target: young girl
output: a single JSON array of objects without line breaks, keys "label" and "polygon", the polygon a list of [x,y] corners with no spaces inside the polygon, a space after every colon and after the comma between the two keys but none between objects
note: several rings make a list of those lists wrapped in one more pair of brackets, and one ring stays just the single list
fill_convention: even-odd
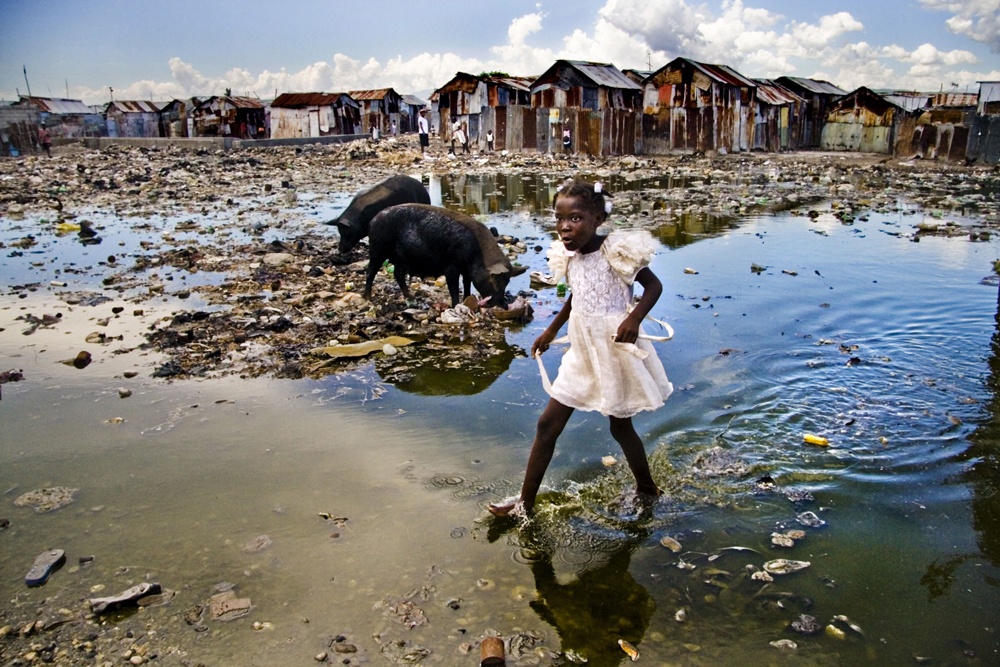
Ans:
[{"label": "young girl", "polygon": [[[663,286],[648,266],[655,244],[647,233],[615,233],[605,236],[597,236],[597,229],[606,219],[611,207],[600,185],[575,180],[559,188],[554,200],[556,228],[560,241],[554,241],[548,253],[550,268],[556,278],[565,275],[572,292],[553,321],[532,345],[532,357],[545,352],[567,320],[571,346],[561,362],[558,376],[547,390],[551,398],[540,416],[519,499],[489,506],[490,513],[504,517],[515,511],[530,513],[557,440],[575,409],[598,411],[609,417],[611,434],[620,445],[641,494],[655,496],[661,493],[651,476],[643,444],[633,427],[631,417],[641,411],[661,407],[673,389],[649,340],[639,339],[642,321],[660,297]],[[642,296],[631,310],[633,281],[643,286]]]}]

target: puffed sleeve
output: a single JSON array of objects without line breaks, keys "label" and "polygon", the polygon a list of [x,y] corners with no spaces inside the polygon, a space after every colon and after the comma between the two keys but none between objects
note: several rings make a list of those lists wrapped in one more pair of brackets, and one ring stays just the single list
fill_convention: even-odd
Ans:
[{"label": "puffed sleeve", "polygon": [[565,281],[567,273],[569,258],[574,254],[566,249],[562,241],[556,240],[551,243],[547,253],[547,257],[549,270],[555,280],[560,281]]},{"label": "puffed sleeve", "polygon": [[612,232],[605,241],[602,248],[614,272],[629,284],[633,283],[636,275],[641,269],[648,266],[657,247],[657,243],[648,231],[630,231],[628,232]]}]

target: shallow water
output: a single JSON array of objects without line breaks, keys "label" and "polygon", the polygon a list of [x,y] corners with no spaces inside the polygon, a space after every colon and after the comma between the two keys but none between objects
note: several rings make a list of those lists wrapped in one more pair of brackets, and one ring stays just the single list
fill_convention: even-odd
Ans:
[{"label": "shallow water", "polygon": [[[475,664],[478,649],[462,653],[486,631],[542,633],[542,647],[587,657],[591,665],[625,664],[617,638],[635,643],[645,664],[909,664],[919,655],[940,664],[989,664],[1000,659],[995,606],[1000,570],[1000,501],[997,494],[997,285],[980,283],[991,271],[998,245],[943,238],[908,238],[922,214],[906,206],[843,225],[821,203],[817,220],[791,213],[731,220],[687,219],[655,232],[665,242],[652,267],[666,287],[654,314],[669,320],[678,334],[658,349],[677,391],[663,408],[634,419],[667,497],[648,507],[633,501],[626,467],[601,465],[603,455],[620,455],[601,416],[576,414],[558,445],[533,526],[492,520],[484,505],[517,491],[536,417],[545,403],[535,364],[523,354],[560,304],[553,289],[537,292],[534,322],[508,333],[508,346],[475,369],[448,369],[446,359],[432,359],[407,384],[387,385],[373,368],[314,381],[228,379],[167,383],[149,377],[152,359],[141,352],[102,356],[84,371],[60,363],[83,346],[81,331],[40,330],[24,338],[18,314],[63,308],[48,280],[78,278],[4,257],[0,344],[6,367],[23,369],[27,380],[4,385],[0,410],[0,487],[10,528],[0,532],[0,584],[8,601],[56,600],[75,610],[97,585],[105,596],[148,578],[178,592],[171,604],[114,620],[144,620],[190,659],[211,664],[276,665],[309,662],[340,634],[360,652],[335,656],[384,663],[422,646],[431,652],[424,664]],[[543,248],[550,238],[544,209],[554,187],[546,178],[468,179],[430,181],[433,199],[484,216],[487,222]],[[255,605],[249,616],[197,633],[179,617],[225,581]],[[47,257],[70,257],[81,266],[138,250],[134,233],[85,249],[71,239],[41,238]],[[76,503],[45,515],[12,506],[19,494],[48,485],[79,488]],[[22,579],[35,555],[49,547],[65,548],[69,561],[43,588],[25,589]],[[799,636],[786,626],[805,612],[824,625],[843,613],[865,634]],[[765,586],[748,578],[746,567],[781,557],[810,561],[812,566]],[[826,521],[790,550],[770,546],[771,532],[801,527],[795,517],[806,510]],[[167,294],[144,307],[143,322],[190,303]],[[407,629],[401,600],[423,610],[426,623]],[[125,292],[91,310],[106,317],[114,303],[134,308]],[[790,657],[767,644],[784,637],[800,644]],[[265,533],[274,544],[250,554],[243,545]],[[826,449],[802,443],[806,431],[829,438]],[[521,260],[543,270],[544,253],[530,250]],[[659,545],[665,535],[682,542],[679,555]],[[754,483],[769,474],[778,489],[764,492]],[[545,356],[551,375],[559,363],[556,349]],[[511,283],[511,291],[529,288],[526,275]],[[9,289],[41,278],[35,291]],[[272,622],[274,629],[253,631],[253,622]],[[80,555],[94,555],[92,565],[77,566]],[[791,502],[793,494],[811,494],[813,501]]]}]

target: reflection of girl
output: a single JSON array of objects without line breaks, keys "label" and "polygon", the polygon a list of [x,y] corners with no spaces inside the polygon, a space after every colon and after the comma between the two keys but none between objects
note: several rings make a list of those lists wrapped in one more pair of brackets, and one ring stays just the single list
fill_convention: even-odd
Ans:
[{"label": "reflection of girl", "polygon": [[560,637],[562,652],[573,651],[594,666],[622,664],[625,656],[617,642],[620,638],[637,645],[643,638],[656,605],[646,589],[638,583],[629,572],[630,549],[624,548],[616,552],[604,566],[584,572],[572,578],[568,583],[560,585],[549,557],[532,563],[538,598],[530,604],[542,619],[554,626]]},{"label": "reflection of girl", "polygon": [[[657,302],[663,287],[648,265],[655,245],[647,233],[596,235],[597,228],[606,220],[610,207],[600,185],[574,181],[558,190],[554,201],[556,228],[561,240],[553,243],[549,253],[550,267],[556,279],[566,274],[572,293],[561,310],[532,346],[532,357],[545,351],[568,320],[571,346],[562,361],[557,379],[547,389],[551,398],[540,416],[519,499],[489,506],[490,513],[505,517],[519,507],[526,513],[531,511],[557,440],[575,409],[601,412],[609,417],[612,437],[620,444],[641,495],[654,496],[661,493],[651,476],[642,441],[634,429],[631,418],[637,412],[659,408],[673,389],[649,341],[639,339],[641,322]],[[633,281],[643,286],[643,295],[631,311]]]}]

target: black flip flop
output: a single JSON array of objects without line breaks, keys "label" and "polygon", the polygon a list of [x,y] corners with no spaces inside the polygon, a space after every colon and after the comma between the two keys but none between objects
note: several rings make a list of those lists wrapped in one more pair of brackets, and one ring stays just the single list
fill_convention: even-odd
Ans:
[{"label": "black flip flop", "polygon": [[52,572],[65,562],[65,554],[63,550],[59,549],[52,549],[42,553],[36,558],[32,567],[25,577],[25,583],[29,586],[39,586],[45,583]]}]

